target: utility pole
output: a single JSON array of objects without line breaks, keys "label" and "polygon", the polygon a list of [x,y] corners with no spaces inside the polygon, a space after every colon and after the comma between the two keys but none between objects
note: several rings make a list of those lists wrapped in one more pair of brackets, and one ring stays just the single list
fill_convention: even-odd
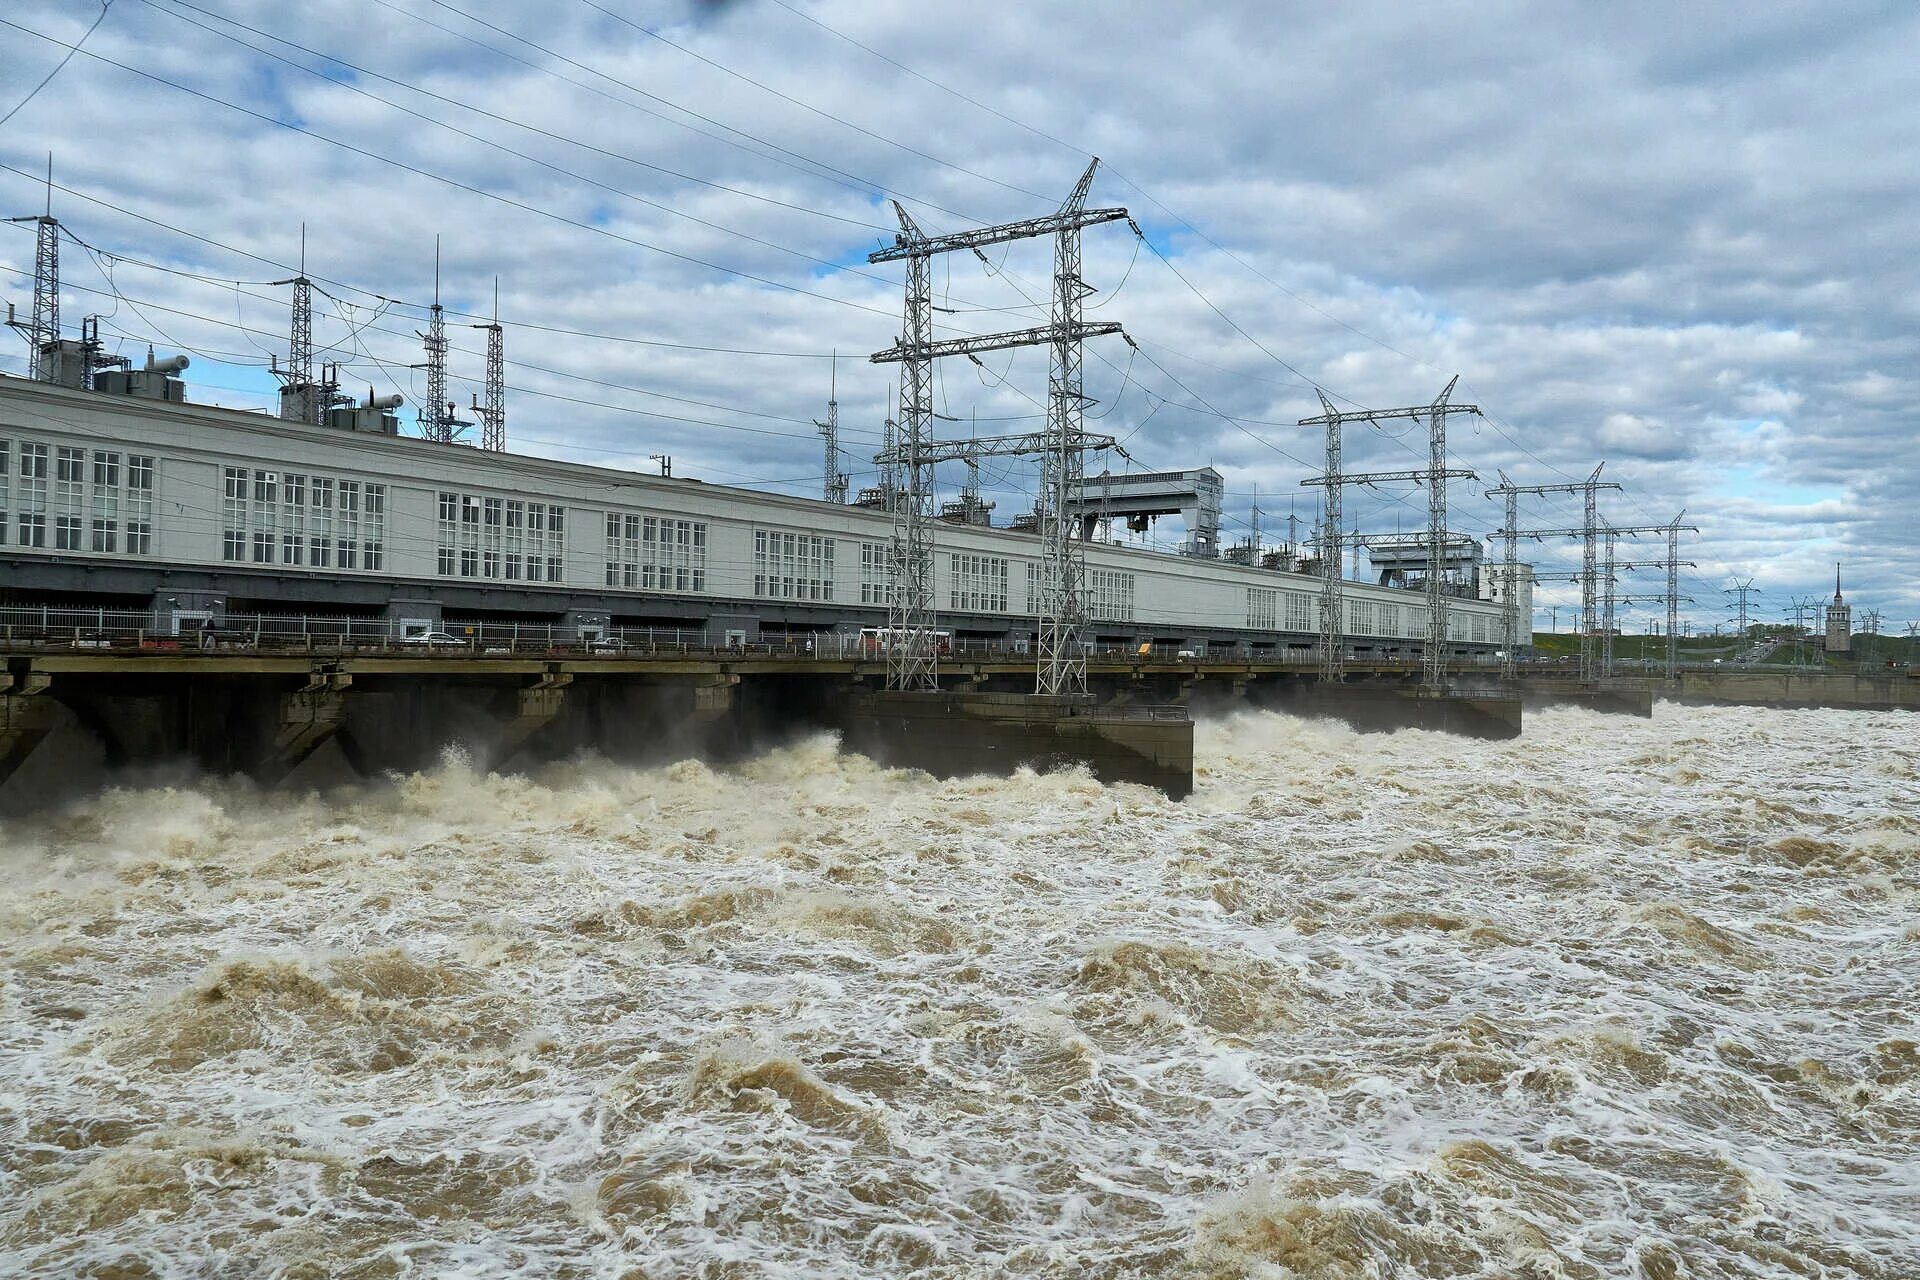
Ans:
[{"label": "utility pole", "polygon": [[491,323],[469,326],[486,332],[487,337],[485,403],[472,402],[472,411],[481,424],[481,448],[486,451],[504,452],[506,448],[506,415],[504,397],[504,345],[503,330],[498,319],[498,281],[495,277],[493,316]]},{"label": "utility pole", "polygon": [[[933,415],[931,372],[934,358],[1038,345],[1049,346],[1051,357],[1045,450],[1037,506],[1043,556],[1037,626],[1036,692],[1043,696],[1083,696],[1086,691],[1085,655],[1079,639],[1085,613],[1082,552],[1072,535],[1065,505],[1084,473],[1081,353],[1085,338],[1122,331],[1118,323],[1083,323],[1082,302],[1091,289],[1081,276],[1080,232],[1084,227],[1128,218],[1125,208],[1087,209],[1085,203],[1098,163],[1095,158],[1058,211],[1040,218],[928,237],[896,200],[894,209],[902,227],[893,245],[869,254],[870,264],[901,260],[907,263],[903,333],[895,346],[870,357],[873,362],[902,365],[900,458],[906,475],[906,497],[896,519],[889,580],[897,584],[888,633],[888,688],[933,690],[938,687],[932,555],[933,473],[926,454]],[[1049,325],[1028,330],[939,341],[932,340],[931,259],[938,254],[1042,236],[1055,236],[1053,299]]]},{"label": "utility pole", "polygon": [[831,358],[830,375],[830,394],[825,421],[815,420],[815,425],[823,436],[824,444],[823,496],[826,502],[844,506],[848,500],[848,478],[840,467],[840,453],[838,440],[837,367],[837,350]]},{"label": "utility pole", "polygon": [[[1341,493],[1345,486],[1403,481],[1425,484],[1429,493],[1427,607],[1422,683],[1434,690],[1445,686],[1448,616],[1444,577],[1446,529],[1446,481],[1449,477],[1479,479],[1473,471],[1445,467],[1447,416],[1456,413],[1480,413],[1477,405],[1452,405],[1449,398],[1458,381],[1457,374],[1431,404],[1381,410],[1338,411],[1324,392],[1317,391],[1324,413],[1300,420],[1301,426],[1322,425],[1325,429],[1326,469],[1323,476],[1302,481],[1302,486],[1324,486],[1322,537],[1321,680],[1335,682],[1343,678],[1345,648],[1342,581]],[[1419,470],[1347,474],[1342,471],[1343,426],[1350,421],[1382,422],[1397,419],[1414,420],[1428,419],[1430,439],[1430,467]]]}]

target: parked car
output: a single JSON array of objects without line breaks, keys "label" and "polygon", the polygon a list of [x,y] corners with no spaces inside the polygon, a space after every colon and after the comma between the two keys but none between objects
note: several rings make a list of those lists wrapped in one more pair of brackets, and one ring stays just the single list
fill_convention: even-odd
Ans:
[{"label": "parked car", "polygon": [[465,647],[466,640],[443,631],[431,630],[402,637],[399,642],[404,645],[431,647]]}]

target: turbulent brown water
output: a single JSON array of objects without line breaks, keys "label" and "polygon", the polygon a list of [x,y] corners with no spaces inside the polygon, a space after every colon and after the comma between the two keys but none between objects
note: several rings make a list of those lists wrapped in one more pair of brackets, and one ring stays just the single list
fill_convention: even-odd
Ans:
[{"label": "turbulent brown water", "polygon": [[226,785],[109,792],[57,817],[0,828],[0,1273],[11,1276],[1098,1277],[1909,1277],[1920,1275],[1920,1052],[1912,1002],[1920,972],[1920,723],[1912,715],[1662,707],[1652,723],[1564,710],[1532,715],[1524,739],[1486,744],[1415,732],[1361,738],[1331,725],[1250,713],[1200,726],[1198,794],[1186,804],[1071,774],[942,782],[839,755],[823,738],[731,770],[576,763],[529,779],[479,776],[456,760],[426,775],[306,799]]}]

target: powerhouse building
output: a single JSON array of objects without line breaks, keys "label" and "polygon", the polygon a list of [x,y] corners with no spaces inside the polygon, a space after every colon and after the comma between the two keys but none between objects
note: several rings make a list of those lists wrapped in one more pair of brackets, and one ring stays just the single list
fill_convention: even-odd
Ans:
[{"label": "powerhouse building", "polygon": [[[381,619],[398,635],[474,622],[561,625],[587,637],[614,628],[695,628],[715,645],[885,625],[891,516],[880,510],[427,441],[398,434],[398,422],[382,404],[329,411],[326,426],[189,402],[166,373],[82,389],[0,375],[0,603],[81,605],[152,611],[159,630],[236,612]],[[1317,642],[1320,582],[1310,574],[1092,542],[1086,548],[1089,639],[1105,647],[1154,643],[1307,655]],[[938,523],[934,569],[939,624],[955,641],[1021,646],[1033,638],[1041,546],[1031,533],[964,523]],[[1343,585],[1349,651],[1358,658],[1418,655],[1425,629],[1425,599],[1416,587],[1349,582]],[[1459,657],[1493,652],[1505,633],[1495,583],[1475,577],[1451,604],[1452,647]],[[1531,584],[1522,577],[1520,617],[1531,619]]]}]

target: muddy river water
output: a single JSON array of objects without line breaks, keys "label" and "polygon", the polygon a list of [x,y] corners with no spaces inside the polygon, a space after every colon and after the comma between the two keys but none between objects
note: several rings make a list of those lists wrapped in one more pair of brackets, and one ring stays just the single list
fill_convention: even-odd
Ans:
[{"label": "muddy river water", "polygon": [[1417,732],[1361,737],[1335,725],[1249,712],[1199,726],[1197,794],[1185,804],[1073,774],[951,781],[882,768],[813,738],[734,768],[568,763],[528,777],[491,778],[453,756],[431,773],[300,797],[221,782],[118,789],[0,832],[0,1275],[42,1277],[987,1277],[1872,1277],[1920,1277],[1920,720],[1903,714],[1661,706],[1652,722],[1567,710],[1533,713],[1521,740],[1489,744]]}]

